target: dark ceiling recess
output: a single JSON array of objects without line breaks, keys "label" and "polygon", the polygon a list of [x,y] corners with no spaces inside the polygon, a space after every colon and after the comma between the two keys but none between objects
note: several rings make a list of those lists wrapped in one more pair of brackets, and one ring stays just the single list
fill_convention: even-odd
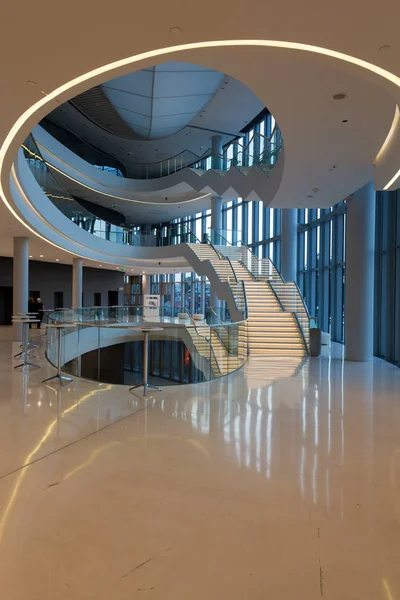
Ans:
[{"label": "dark ceiling recess", "polygon": [[101,128],[120,137],[128,139],[140,139],[124,121],[113,106],[100,86],[97,86],[73,98],[70,103],[85,116]]},{"label": "dark ceiling recess", "polygon": [[117,226],[123,226],[126,222],[126,217],[121,213],[115,210],[107,208],[102,206],[80,198],[76,196],[72,197],[84,208],[98,218],[105,221]]},{"label": "dark ceiling recess", "polygon": [[126,170],[122,163],[112,156],[94,146],[89,142],[80,138],[58,119],[54,111],[40,121],[40,126],[61,143],[84,160],[92,164],[97,165],[112,167],[120,170],[124,177],[126,176]]}]

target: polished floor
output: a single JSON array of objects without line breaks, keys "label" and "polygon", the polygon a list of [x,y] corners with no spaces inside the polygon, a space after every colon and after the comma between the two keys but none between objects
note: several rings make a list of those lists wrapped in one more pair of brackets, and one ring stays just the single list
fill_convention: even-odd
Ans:
[{"label": "polished floor", "polygon": [[25,375],[12,369],[14,348],[3,330],[0,343],[0,600],[131,600],[137,598],[160,600],[268,600],[365,599],[400,600],[400,369],[378,360],[371,364],[344,363],[340,355],[304,360],[255,357],[241,370],[228,377],[195,386],[169,386],[149,399],[133,396],[123,387],[76,381],[64,388],[43,386],[40,381],[53,372],[39,351],[36,359],[42,367]]}]

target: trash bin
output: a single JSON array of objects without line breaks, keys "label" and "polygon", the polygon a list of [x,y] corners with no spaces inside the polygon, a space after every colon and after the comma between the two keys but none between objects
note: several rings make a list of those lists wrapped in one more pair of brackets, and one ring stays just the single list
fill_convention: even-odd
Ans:
[{"label": "trash bin", "polygon": [[321,330],[317,328],[313,328],[309,330],[310,332],[310,355],[313,357],[317,357],[320,355],[321,351]]}]

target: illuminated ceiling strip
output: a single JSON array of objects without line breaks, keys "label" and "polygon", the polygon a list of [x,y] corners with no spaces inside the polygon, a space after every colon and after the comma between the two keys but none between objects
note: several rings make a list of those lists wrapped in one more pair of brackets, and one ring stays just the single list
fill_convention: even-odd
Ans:
[{"label": "illuminated ceiling strip", "polygon": [[387,579],[383,578],[385,579],[382,579],[382,583],[383,589],[385,593],[387,600],[394,600],[394,598],[391,592]]},{"label": "illuminated ceiling strip", "polygon": [[400,176],[400,168],[395,174],[391,180],[383,187],[383,190],[388,190],[395,182]]},{"label": "illuminated ceiling strip", "polygon": [[[38,238],[64,252],[76,257],[76,256],[95,263],[99,263],[99,261],[114,266],[117,260],[123,261],[124,257],[115,257],[114,261],[102,258],[97,259],[90,258],[82,254],[67,249],[51,241],[29,226],[17,213],[11,205],[9,209],[15,218],[27,229]],[[25,203],[30,205],[40,218],[43,218],[29,202],[23,189],[16,174],[15,167],[14,164],[11,171],[12,176],[20,194],[25,199]],[[126,269],[134,267],[140,268],[140,265],[130,263],[129,265],[120,265]],[[63,235],[61,232],[55,229],[49,224],[49,225],[57,234]],[[71,240],[77,244],[76,240]]]},{"label": "illuminated ceiling strip", "polygon": [[178,202],[156,202],[140,200],[136,200],[118,196],[105,192],[103,192],[80,181],[67,174],[63,171],[51,164],[46,161],[45,160],[45,164],[50,168],[55,170],[65,177],[71,180],[79,185],[104,196],[124,201],[131,203],[136,203],[148,205],[155,205],[165,207],[176,205],[186,204],[200,200],[205,198],[210,197],[210,194],[205,194],[201,196],[191,199],[186,200],[182,200]]},{"label": "illuminated ceiling strip", "polygon": [[376,163],[380,161],[388,148],[396,130],[399,122],[400,114],[398,105],[396,105],[395,112],[391,127],[385,140],[383,144],[376,157],[375,161]]},{"label": "illuminated ceiling strip", "polygon": [[[63,94],[69,92],[78,86],[112,71],[138,62],[159,57],[164,55],[193,50],[228,47],[267,47],[287,49],[308,52],[325,56],[346,62],[367,70],[385,79],[400,88],[400,78],[394,74],[378,66],[353,56],[340,52],[313,45],[296,42],[269,40],[222,40],[216,41],[197,42],[179,45],[152,50],[106,64],[73,79],[57,88],[42,98],[23,113],[14,124],[7,135],[0,149],[0,175],[3,170],[5,157],[10,147],[24,125],[38,110],[55,100],[59,102],[58,97]],[[2,183],[0,181],[0,194],[7,207],[13,212],[11,205],[7,199]],[[385,187],[386,190],[400,175],[400,169]]]}]

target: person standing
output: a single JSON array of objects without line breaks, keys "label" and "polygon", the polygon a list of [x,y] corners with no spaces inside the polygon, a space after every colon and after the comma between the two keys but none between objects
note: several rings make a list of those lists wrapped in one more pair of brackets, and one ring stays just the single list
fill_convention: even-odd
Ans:
[{"label": "person standing", "polygon": [[[28,313],[31,313],[29,316],[32,318],[35,316],[36,319],[36,314],[34,315],[33,313],[36,313],[36,304],[34,298],[32,297],[30,297],[28,301]],[[29,327],[31,330],[32,325],[30,322]]]},{"label": "person standing", "polygon": [[37,298],[36,302],[36,306],[35,310],[37,313],[37,317],[39,321],[37,325],[37,328],[40,329],[41,327],[42,322],[44,314],[44,305],[41,300],[41,298]]}]

